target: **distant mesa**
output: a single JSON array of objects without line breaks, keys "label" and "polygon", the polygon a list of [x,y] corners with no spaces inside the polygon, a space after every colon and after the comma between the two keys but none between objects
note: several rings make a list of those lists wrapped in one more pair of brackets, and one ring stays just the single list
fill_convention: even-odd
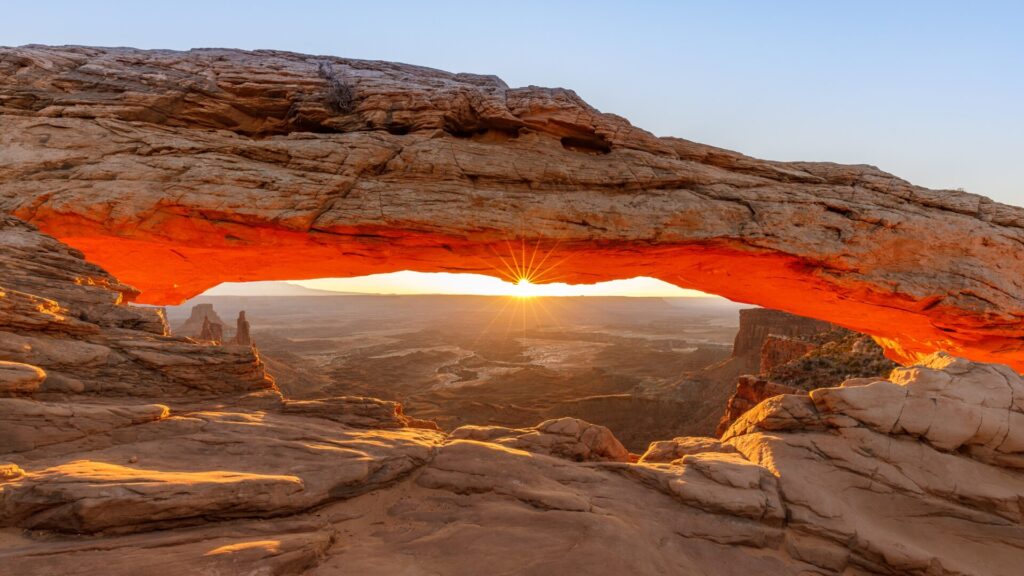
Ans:
[{"label": "distant mesa", "polygon": [[213,342],[217,344],[234,344],[247,346],[252,344],[249,321],[247,320],[245,311],[240,311],[233,331],[228,330],[226,323],[222,320],[211,303],[200,303],[193,306],[189,317],[173,332],[177,335],[188,337],[207,342]]},{"label": "distant mesa", "polygon": [[[199,338],[203,335],[204,323],[215,324],[223,328],[226,324],[214,309],[213,304],[207,303],[201,303],[193,306],[189,318],[185,322],[173,330],[176,335]],[[222,335],[231,335],[222,333]]]},{"label": "distant mesa", "polygon": [[284,281],[254,281],[252,282],[225,282],[204,292],[204,295],[211,296],[271,297],[317,296],[365,295],[365,293],[344,291],[325,290],[310,288]]},{"label": "distant mesa", "polygon": [[769,336],[781,336],[795,338],[812,338],[817,335],[837,328],[830,323],[766,308],[753,308],[739,311],[740,324],[734,344],[733,356],[743,360],[744,371],[756,370],[761,362],[762,348]]}]

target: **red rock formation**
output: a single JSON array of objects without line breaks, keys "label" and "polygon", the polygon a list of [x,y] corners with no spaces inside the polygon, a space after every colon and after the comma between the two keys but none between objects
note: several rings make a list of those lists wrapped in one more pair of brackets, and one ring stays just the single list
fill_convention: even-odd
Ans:
[{"label": "red rock formation", "polygon": [[729,399],[725,410],[715,431],[716,437],[721,437],[731,425],[747,412],[767,399],[784,394],[804,395],[808,392],[789,386],[773,382],[751,375],[742,375],[737,380],[736,389],[734,393]]},{"label": "red rock formation", "polygon": [[217,313],[212,304],[208,303],[201,303],[193,306],[190,312],[190,316],[179,326],[173,329],[173,333],[180,336],[196,337],[200,336],[204,322],[208,321],[212,324],[219,324],[224,327],[224,322]]},{"label": "red rock formation", "polygon": [[739,375],[734,392],[726,402],[726,410],[718,421],[715,434],[719,436],[743,414],[765,400],[781,394],[803,394],[812,389],[835,386],[850,378],[869,377],[885,377],[896,365],[882,356],[882,349],[868,337],[822,322],[777,311],[763,310],[740,310],[740,325],[731,362],[734,368],[742,369],[757,365],[756,375]]},{"label": "red rock formation", "polygon": [[612,115],[599,113],[566,89],[510,88],[495,77],[448,73],[412,66],[272,52],[198,50],[185,53],[120,49],[26,47],[0,52],[0,208],[36,223],[143,291],[139,302],[174,303],[223,281],[362,275],[404,269],[502,274],[511,239],[550,253],[562,281],[587,282],[648,275],[682,286],[820,319],[876,336],[894,358],[909,361],[938,349],[1024,368],[1024,211],[971,194],[920,188],[872,167],[803,162],[769,162],[675,138],[657,138]]},{"label": "red rock formation", "polygon": [[835,327],[829,323],[776,310],[761,308],[739,310],[739,326],[734,343],[732,357],[742,359],[748,371],[756,371],[763,361],[764,347],[770,336],[779,336],[809,339],[816,335],[830,330]]},{"label": "red rock formation", "polygon": [[235,344],[248,346],[252,344],[250,332],[250,325],[245,316],[245,311],[240,311],[236,323],[236,331],[234,339]]},{"label": "red rock formation", "polygon": [[204,316],[203,321],[198,338],[199,340],[219,344],[223,343],[223,328],[221,324],[210,322],[209,318]]},{"label": "red rock formation", "polygon": [[770,370],[761,372],[761,376],[773,381],[806,390],[837,385],[850,378],[873,377],[886,377],[897,365],[884,357],[883,351],[870,337],[843,330],[838,330],[815,339],[818,345],[805,354],[774,366]]},{"label": "red rock formation", "polygon": [[764,374],[770,373],[774,369],[807,354],[820,345],[803,339],[773,334],[769,334],[763,342],[760,353],[760,364],[759,373]]}]

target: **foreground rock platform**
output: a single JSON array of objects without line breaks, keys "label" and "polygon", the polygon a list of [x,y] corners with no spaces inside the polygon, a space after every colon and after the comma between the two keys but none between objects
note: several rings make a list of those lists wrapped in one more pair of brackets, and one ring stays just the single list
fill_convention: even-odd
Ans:
[{"label": "foreground rock platform", "polygon": [[894,360],[913,363],[938,350],[1024,369],[1024,211],[971,193],[921,188],[871,166],[849,166],[819,162],[771,162],[676,138],[658,138],[611,114],[599,113],[568,89],[510,88],[497,77],[443,72],[416,66],[279,52],[209,49],[180,52],[106,48],[32,46],[0,49],[0,209],[33,222],[140,290],[137,302],[176,303],[220,282],[358,275],[404,269],[513,275],[503,261],[537,250],[559,269],[528,271],[538,279],[591,282],[642,275],[837,324],[876,337]]},{"label": "foreground rock platform", "polygon": [[[104,565],[110,574],[156,573],[170,562],[187,572],[302,574],[487,573],[542,574],[581,570],[596,574],[1017,574],[1024,550],[1021,496],[1024,492],[1024,447],[1016,440],[1024,429],[1024,412],[1009,398],[1024,398],[1021,379],[1003,367],[974,364],[939,354],[923,365],[903,370],[888,381],[847,383],[806,396],[777,396],[748,413],[721,440],[688,438],[659,443],[638,462],[580,461],[574,454],[521,450],[501,441],[516,436],[478,428],[449,436],[430,430],[353,428],[324,419],[249,410],[172,416],[132,426],[130,433],[66,442],[2,457],[9,460],[0,488],[0,561],[18,574],[87,574]],[[938,418],[926,429],[904,428],[921,410],[910,402],[956,398],[959,411],[989,413],[995,434],[964,436],[959,421]],[[569,435],[569,419],[537,428],[543,433]],[[880,388],[901,389],[908,403],[893,405]],[[894,406],[902,413],[895,423],[884,419]],[[990,401],[994,388],[1007,391],[1001,400]]]}]

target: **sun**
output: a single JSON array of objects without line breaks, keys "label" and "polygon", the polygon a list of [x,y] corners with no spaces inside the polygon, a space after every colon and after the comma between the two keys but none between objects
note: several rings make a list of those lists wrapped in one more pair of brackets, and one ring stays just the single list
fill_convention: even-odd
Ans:
[{"label": "sun", "polygon": [[549,258],[557,247],[557,242],[544,253],[541,252],[539,242],[528,249],[525,239],[519,239],[519,247],[514,247],[510,240],[505,240],[506,254],[492,248],[494,255],[504,267],[494,267],[495,271],[500,275],[508,287],[508,295],[518,299],[530,298],[549,295],[552,287],[551,282],[560,279],[552,274],[563,260],[559,262],[549,262]]},{"label": "sun", "polygon": [[538,295],[538,285],[531,282],[529,278],[525,277],[520,277],[513,285],[513,296],[519,298],[530,298]]}]

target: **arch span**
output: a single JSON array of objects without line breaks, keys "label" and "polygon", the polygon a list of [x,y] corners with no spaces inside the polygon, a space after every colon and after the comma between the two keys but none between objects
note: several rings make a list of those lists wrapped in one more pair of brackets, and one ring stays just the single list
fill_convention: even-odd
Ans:
[{"label": "arch span", "polygon": [[876,336],[894,359],[908,361],[937,350],[1024,369],[1024,210],[962,192],[926,190],[870,166],[765,161],[679,139],[659,138],[588,106],[571,91],[535,87],[511,89],[495,77],[449,73],[406,65],[266,52],[203,50],[185,52],[35,47],[0,50],[0,208],[38,225],[140,290],[139,302],[172,304],[223,281],[349,276],[406,269],[502,274],[504,256],[522,244],[547,255],[560,282],[591,282],[644,275],[738,300],[826,320]]}]

